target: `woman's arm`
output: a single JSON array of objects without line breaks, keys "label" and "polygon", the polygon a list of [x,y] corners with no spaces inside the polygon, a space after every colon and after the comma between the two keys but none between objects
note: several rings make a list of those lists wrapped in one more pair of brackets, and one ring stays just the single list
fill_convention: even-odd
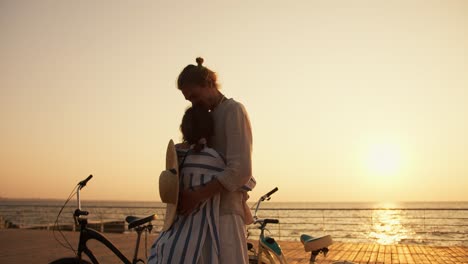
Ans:
[{"label": "woman's arm", "polygon": [[220,182],[216,178],[204,186],[200,188],[195,191],[191,191],[190,189],[182,190],[180,193],[178,208],[179,213],[183,215],[187,215],[191,213],[200,203],[208,199],[221,192],[224,188]]}]

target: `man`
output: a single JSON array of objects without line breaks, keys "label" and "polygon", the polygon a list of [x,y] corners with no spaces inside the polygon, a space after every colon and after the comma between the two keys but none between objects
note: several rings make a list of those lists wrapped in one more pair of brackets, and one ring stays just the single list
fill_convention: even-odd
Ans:
[{"label": "man", "polygon": [[246,193],[238,190],[252,178],[252,164],[251,160],[252,148],[252,135],[250,122],[247,112],[242,104],[232,99],[228,99],[220,92],[216,74],[202,65],[203,59],[197,58],[197,65],[189,65],[185,67],[178,77],[178,89],[183,93],[184,97],[194,105],[203,107],[211,111],[214,117],[215,131],[211,146],[223,155],[226,160],[226,167],[224,171],[217,175],[217,180],[212,181],[203,188],[196,191],[187,190],[180,193],[179,214],[189,214],[203,201],[220,192],[220,263],[248,263],[248,257],[246,244],[245,225],[252,223],[252,216],[246,203],[247,197]]}]

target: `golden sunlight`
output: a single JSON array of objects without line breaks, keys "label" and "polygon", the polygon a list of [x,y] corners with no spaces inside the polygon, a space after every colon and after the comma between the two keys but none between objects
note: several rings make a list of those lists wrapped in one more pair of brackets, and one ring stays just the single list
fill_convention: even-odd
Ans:
[{"label": "golden sunlight", "polygon": [[369,237],[376,240],[378,244],[384,245],[388,245],[397,244],[404,239],[408,238],[409,234],[414,234],[414,231],[403,226],[401,222],[402,218],[403,211],[395,210],[388,210],[384,209],[382,210],[377,210],[373,212],[373,222],[372,229],[368,236]]},{"label": "golden sunlight", "polygon": [[388,143],[380,143],[378,144],[374,144],[370,146],[365,159],[366,167],[372,175],[379,176],[393,176],[397,174],[401,170],[402,164],[402,153],[400,149],[397,145]]}]

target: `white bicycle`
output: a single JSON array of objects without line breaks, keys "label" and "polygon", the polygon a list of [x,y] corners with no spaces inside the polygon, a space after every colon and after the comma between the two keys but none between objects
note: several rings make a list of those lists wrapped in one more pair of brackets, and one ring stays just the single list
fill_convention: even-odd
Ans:
[{"label": "white bicycle", "polygon": [[[254,223],[260,231],[257,250],[252,243],[248,242],[249,258],[249,263],[252,264],[273,264],[275,263],[284,264],[288,263],[282,251],[280,246],[274,238],[269,236],[265,236],[265,232],[267,224],[279,224],[279,219],[261,219],[257,217],[257,212],[261,202],[270,200],[270,196],[278,190],[277,187],[266,194],[262,196],[254,206],[256,206],[253,218],[254,218]],[[316,257],[322,253],[325,257],[328,252],[328,248],[332,243],[332,239],[330,235],[319,237],[313,237],[309,235],[303,234],[300,238],[306,252],[311,252],[310,263],[315,263]]]}]

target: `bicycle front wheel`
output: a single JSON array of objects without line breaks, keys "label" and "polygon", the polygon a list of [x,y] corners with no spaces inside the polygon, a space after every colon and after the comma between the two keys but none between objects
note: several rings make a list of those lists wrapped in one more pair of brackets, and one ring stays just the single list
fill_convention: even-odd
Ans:
[{"label": "bicycle front wheel", "polygon": [[56,260],[53,261],[48,264],[91,264],[91,262],[84,260],[78,260],[78,258],[74,257],[75,258],[70,257],[68,258],[63,258]]},{"label": "bicycle front wheel", "polygon": [[249,264],[258,264],[258,257],[254,255],[249,255]]}]

